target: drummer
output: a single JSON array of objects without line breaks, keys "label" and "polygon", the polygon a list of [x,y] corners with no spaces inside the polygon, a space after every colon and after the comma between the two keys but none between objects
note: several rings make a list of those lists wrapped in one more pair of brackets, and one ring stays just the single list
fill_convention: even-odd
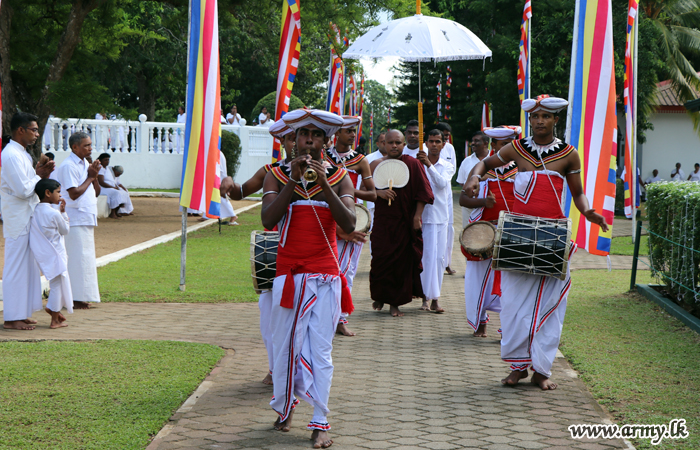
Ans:
[{"label": "drummer", "polygon": [[[588,221],[601,227],[604,232],[608,230],[605,218],[591,209],[582,189],[581,176],[581,160],[576,149],[555,137],[553,131],[559,120],[558,113],[567,107],[568,100],[542,95],[534,99],[528,99],[522,102],[522,108],[528,113],[533,135],[508,144],[495,154],[477,163],[464,187],[467,196],[474,197],[478,195],[481,178],[487,171],[515,161],[518,171],[514,183],[514,213],[556,219],[566,218],[560,202],[566,180],[575,206]],[[501,277],[501,300],[502,310],[500,317],[503,331],[501,343],[502,360],[509,363],[512,371],[508,377],[502,380],[503,384],[513,386],[528,375],[527,369],[531,367],[533,371],[531,382],[544,390],[556,389],[557,384],[550,380],[552,364],[555,359],[565,315],[566,301],[571,282],[567,267],[566,279],[503,271]],[[576,251],[576,245],[572,242],[571,255]]]},{"label": "drummer", "polygon": [[[336,134],[336,144],[325,151],[325,159],[333,166],[346,169],[355,189],[355,201],[359,203],[363,200],[374,202],[376,198],[375,186],[372,177],[370,166],[364,155],[353,150],[358,128],[362,120],[361,116],[343,116],[343,126]],[[345,274],[349,288],[352,290],[353,282],[356,273],[363,244],[366,243],[367,233],[357,231],[347,234],[338,225],[337,230],[337,240],[338,256],[341,271]],[[348,329],[347,314],[341,313],[336,332],[345,336],[353,336],[356,334]],[[363,190],[359,189],[364,184]]]},{"label": "drummer", "polygon": [[[468,324],[473,328],[475,337],[487,337],[487,324],[489,320],[489,316],[486,311],[501,312],[500,293],[500,272],[491,269],[491,258],[483,258],[468,253],[467,249],[462,246],[462,252],[467,258],[465,277],[465,300],[467,319]],[[468,223],[479,221],[488,221],[496,225],[501,211],[512,211],[514,199],[512,188],[517,168],[513,162],[509,165],[490,170],[481,179],[479,186],[479,195],[475,198],[470,197],[463,190],[460,199],[460,205],[472,211]],[[487,128],[483,130],[484,134],[491,139],[494,154],[517,138],[521,131],[520,126],[501,126],[494,128]],[[473,243],[474,247],[483,247],[482,243]]]},{"label": "drummer", "polygon": [[[221,185],[222,198],[226,192],[234,200],[240,200],[262,189],[265,176],[272,168],[282,164],[288,164],[290,160],[294,157],[295,135],[293,130],[280,120],[276,122],[269,127],[270,134],[281,141],[285,150],[286,159],[273,164],[267,164],[259,169],[252,177],[241,185],[234,183],[232,177],[227,177],[222,180]],[[272,373],[274,362],[272,356],[272,332],[269,323],[272,306],[272,291],[266,290],[259,295],[260,325],[261,334],[268,356],[268,360],[269,370],[262,382],[268,385],[272,385]]]}]

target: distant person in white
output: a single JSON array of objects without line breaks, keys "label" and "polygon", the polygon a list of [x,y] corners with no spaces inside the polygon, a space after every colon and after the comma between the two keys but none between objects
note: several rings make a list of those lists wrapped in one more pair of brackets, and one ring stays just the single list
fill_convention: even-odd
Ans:
[{"label": "distant person in white", "polygon": [[[95,144],[96,150],[104,150],[106,147],[108,136],[106,133],[103,133],[103,127],[101,126],[95,125],[95,131],[94,135],[96,140]],[[101,120],[101,121],[106,119],[106,114],[100,113],[95,114],[95,120]],[[69,145],[70,148],[70,142]]]},{"label": "distant person in white", "polygon": [[694,168],[695,169],[689,176],[687,180],[700,183],[700,163],[695,163]]},{"label": "distant person in white", "polygon": [[[51,147],[51,141],[52,125],[50,121],[51,120],[47,120],[44,130],[42,139],[42,143],[44,148],[44,151],[48,151]],[[54,118],[54,116],[53,115],[49,115],[49,119]],[[55,143],[54,146],[56,145]]]},{"label": "distant person in white", "polygon": [[441,287],[446,266],[445,257],[448,222],[448,209],[452,206],[451,183],[454,167],[448,162],[441,158],[440,154],[444,144],[442,132],[436,129],[428,132],[428,153],[420,151],[416,157],[426,168],[427,175],[434,195],[434,201],[432,205],[426,204],[422,216],[422,223],[423,251],[422,262],[423,270],[420,275],[425,298],[420,309],[426,311],[441,313],[445,311],[438,303],[441,292]]},{"label": "distant person in white", "polygon": [[[221,197],[220,218],[223,223],[230,225],[239,225],[236,221],[237,217],[228,197],[228,195],[222,193]],[[220,150],[220,180],[226,179],[227,175],[227,163],[224,154]],[[223,220],[229,218],[231,219],[229,221],[223,222]]]},{"label": "distant person in white", "polygon": [[684,172],[681,168],[681,164],[679,161],[676,165],[675,169],[671,172],[671,181],[674,182],[678,182],[683,181],[685,180],[685,176]]},{"label": "distant person in white", "polygon": [[119,152],[123,152],[124,142],[124,127],[115,123],[119,119],[115,114],[110,115],[110,120],[113,122],[110,126],[110,148],[114,150],[118,150]]},{"label": "distant person in white", "polygon": [[242,121],[241,115],[237,113],[237,106],[233,105],[231,109],[230,113],[228,113],[226,117],[227,122],[231,125],[242,126],[241,119]]},{"label": "distant person in white", "polygon": [[267,107],[263,106],[261,112],[258,117],[259,125],[269,127],[273,121],[272,122],[270,114],[268,111]]},{"label": "distant person in white", "polygon": [[[177,127],[177,131],[175,134],[175,151],[178,153],[183,153],[185,144],[184,140],[185,130]],[[184,107],[178,107],[178,112],[176,122],[184,124],[186,123],[186,116]]]},{"label": "distant person in white", "polygon": [[652,177],[648,177],[642,184],[642,186],[646,188],[646,186],[652,183],[658,182],[662,180],[661,179],[658,174],[659,174],[659,171],[655,168],[652,172]]},{"label": "distant person in white", "polygon": [[42,161],[34,168],[31,157],[25,148],[34,144],[40,135],[36,116],[19,112],[12,117],[10,124],[12,139],[1,152],[0,193],[2,200],[2,209],[4,244],[4,265],[2,278],[4,329],[33,330],[36,321],[31,318],[32,312],[42,310],[41,273],[29,243],[30,219],[39,200],[33,188],[40,179],[48,178],[55,166],[53,161]]},{"label": "distant person in white", "polygon": [[[489,139],[483,132],[479,131],[472,136],[471,142],[472,154],[466,157],[461,163],[456,181],[461,185],[464,185],[468,179],[469,174],[474,166],[488,155],[489,151],[488,149]],[[461,207],[462,215],[462,230],[469,222],[469,217],[473,208]]]},{"label": "distant person in white", "polygon": [[404,132],[406,144],[404,148],[402,154],[412,156],[415,158],[417,157],[419,150],[419,124],[417,120],[410,120],[407,124]]},{"label": "distant person in white", "polygon": [[100,188],[100,195],[106,196],[108,205],[110,212],[109,218],[114,219],[121,217],[119,210],[126,205],[128,198],[128,193],[124,190],[120,189],[117,184],[113,170],[109,165],[110,161],[110,153],[103,153],[97,158],[101,166],[97,178]]},{"label": "distant person in white", "polygon": [[67,255],[64,240],[64,236],[68,234],[70,229],[69,220],[65,210],[66,201],[61,198],[61,187],[58,181],[51,179],[42,179],[36,184],[35,191],[41,201],[36,207],[31,220],[30,237],[30,245],[44,275],[49,280],[50,290],[47,305],[45,310],[51,317],[50,329],[66,327],[66,319],[60,311],[65,307],[68,313],[73,313],[73,298],[67,266]]},{"label": "distant person in white", "polygon": [[132,203],[128,189],[122,184],[121,185],[120,177],[124,172],[123,166],[117,165],[113,167],[113,171],[115,178],[115,182],[118,187],[122,190],[126,192],[127,196],[127,201],[125,205],[118,211],[119,214],[126,215],[133,215],[134,208]]},{"label": "distant person in white", "polygon": [[72,152],[59,167],[59,181],[68,194],[66,196],[66,209],[71,225],[70,231],[65,240],[68,257],[68,268],[73,296],[75,309],[89,309],[89,302],[100,302],[96,265],[94,237],[94,229],[97,225],[97,197],[101,190],[97,178],[101,166],[99,161],[94,161],[91,165],[86,159],[92,153],[92,142],[90,136],[83,132],[77,132],[70,135],[69,144]]},{"label": "distant person in white", "polygon": [[[444,122],[439,122],[436,128],[443,133],[444,141],[444,146],[440,154],[440,157],[451,164],[453,168],[450,181],[450,185],[457,167],[456,159],[456,155],[454,147],[450,142],[451,132],[451,126]],[[448,275],[452,275],[457,272],[451,268],[451,259],[453,250],[454,238],[454,208],[451,201],[448,208],[448,230],[445,257],[445,270]]]}]

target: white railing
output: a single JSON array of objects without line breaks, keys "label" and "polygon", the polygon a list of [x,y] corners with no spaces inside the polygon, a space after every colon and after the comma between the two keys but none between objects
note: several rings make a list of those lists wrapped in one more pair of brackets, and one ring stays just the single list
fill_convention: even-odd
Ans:
[{"label": "white railing", "polygon": [[[58,165],[64,160],[70,151],[68,141],[70,134],[77,131],[84,131],[90,135],[93,143],[93,156],[103,153],[113,153],[110,164],[124,166],[125,172],[122,178],[126,187],[163,188],[179,188],[182,169],[182,156],[184,152],[184,142],[185,124],[165,122],[148,122],[145,115],[140,115],[138,121],[133,121],[118,119],[110,120],[49,118],[42,142],[43,152],[53,152]],[[232,132],[239,136],[242,148],[239,168],[235,178],[238,183],[247,180],[263,165],[271,161],[273,140],[266,127],[252,126],[222,125],[222,131]]]}]

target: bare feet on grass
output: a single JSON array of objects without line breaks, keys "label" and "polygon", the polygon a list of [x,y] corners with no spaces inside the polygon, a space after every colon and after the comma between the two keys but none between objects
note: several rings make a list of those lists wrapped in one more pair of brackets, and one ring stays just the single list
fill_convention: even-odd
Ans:
[{"label": "bare feet on grass", "polygon": [[357,334],[353,332],[347,327],[347,324],[342,323],[338,323],[336,330],[336,333],[339,334],[346,336],[354,336]]},{"label": "bare feet on grass", "polygon": [[473,334],[474,337],[487,337],[487,330],[486,332],[487,325],[485,324],[480,324],[478,327],[478,328]]},{"label": "bare feet on grass", "polygon": [[3,327],[4,329],[25,330],[34,330],[35,326],[33,324],[29,324],[27,323],[23,320],[18,320],[16,321],[5,321]]},{"label": "bare feet on grass", "polygon": [[91,307],[88,302],[80,301],[74,301],[74,309],[91,309]]},{"label": "bare feet on grass", "polygon": [[264,379],[262,381],[263,384],[269,385],[273,385],[272,375],[269,372]]},{"label": "bare feet on grass", "polygon": [[441,307],[439,306],[438,301],[437,299],[433,299],[431,303],[430,310],[436,313],[440,314],[445,312],[445,310]]},{"label": "bare feet on grass", "polygon": [[326,448],[330,447],[333,443],[329,436],[327,431],[317,430],[313,430],[311,438],[313,441],[313,448]]},{"label": "bare feet on grass", "polygon": [[64,323],[66,319],[60,312],[55,312],[51,310],[48,307],[44,309],[51,317],[50,329],[54,329],[63,327],[67,327],[69,325]]},{"label": "bare feet on grass", "polygon": [[420,308],[421,311],[429,311],[430,309],[429,301],[427,299],[423,299],[425,300],[422,300],[422,305]]},{"label": "bare feet on grass", "polygon": [[516,386],[518,383],[518,381],[524,378],[527,378],[528,374],[527,370],[521,371],[517,370],[513,370],[510,375],[501,381],[502,384],[508,386]]},{"label": "bare feet on grass", "polygon": [[531,379],[531,383],[538,386],[543,390],[554,390],[557,388],[557,384],[553,382],[547,377],[539,373],[534,372]]},{"label": "bare feet on grass", "polygon": [[379,301],[374,301],[372,305],[372,306],[375,311],[379,311],[383,309],[384,303],[378,302]]},{"label": "bare feet on grass", "polygon": [[291,428],[292,420],[294,412],[293,408],[288,417],[284,422],[280,422],[280,418],[278,416],[278,418],[274,424],[274,429],[280,431],[285,432],[289,432]]},{"label": "bare feet on grass", "polygon": [[400,311],[398,307],[392,305],[390,308],[390,312],[392,317],[403,317],[404,315],[405,314],[401,311]]}]

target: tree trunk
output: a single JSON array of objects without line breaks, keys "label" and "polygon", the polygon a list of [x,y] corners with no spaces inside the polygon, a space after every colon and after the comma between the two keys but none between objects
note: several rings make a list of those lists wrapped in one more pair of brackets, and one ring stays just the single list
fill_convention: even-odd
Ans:
[{"label": "tree trunk", "polygon": [[12,116],[16,111],[16,104],[14,100],[13,89],[13,85],[11,77],[10,64],[10,29],[13,11],[8,1],[0,8],[0,83],[2,87],[2,122],[0,125],[1,134],[6,135],[10,134],[10,120]]},{"label": "tree trunk", "polygon": [[142,73],[138,73],[138,95],[139,105],[138,110],[139,114],[145,114],[148,121],[155,121],[155,95],[149,87],[147,77]]}]

